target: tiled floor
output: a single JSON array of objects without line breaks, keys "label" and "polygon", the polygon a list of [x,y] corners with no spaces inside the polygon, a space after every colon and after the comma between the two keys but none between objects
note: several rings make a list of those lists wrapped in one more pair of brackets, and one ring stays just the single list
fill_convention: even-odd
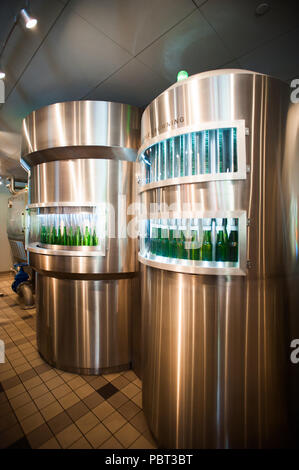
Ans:
[{"label": "tiled floor", "polygon": [[12,276],[0,275],[0,290],[4,295],[0,300],[0,339],[4,341],[6,357],[5,363],[0,364],[0,448],[38,448],[47,449],[70,448],[78,449],[95,448],[115,449],[128,448],[156,448],[143,415],[141,400],[141,382],[133,371],[129,371],[101,376],[81,376],[61,371],[51,367],[42,360],[36,348],[35,325],[35,310],[22,310],[18,296],[11,290]]}]

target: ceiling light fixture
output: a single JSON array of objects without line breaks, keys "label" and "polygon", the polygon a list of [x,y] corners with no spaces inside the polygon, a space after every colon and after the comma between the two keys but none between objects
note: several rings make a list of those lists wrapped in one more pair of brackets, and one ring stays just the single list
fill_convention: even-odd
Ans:
[{"label": "ceiling light fixture", "polygon": [[31,29],[35,27],[37,23],[37,19],[31,17],[25,8],[24,8],[20,11],[19,15],[24,25],[27,29]]},{"label": "ceiling light fixture", "polygon": [[262,16],[267,13],[270,9],[270,4],[266,2],[261,2],[263,3],[258,4],[256,8],[255,13],[258,16]]}]

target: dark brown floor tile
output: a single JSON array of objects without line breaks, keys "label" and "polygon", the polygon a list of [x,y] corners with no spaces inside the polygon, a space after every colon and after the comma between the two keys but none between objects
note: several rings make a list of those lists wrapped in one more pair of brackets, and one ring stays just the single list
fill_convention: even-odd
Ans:
[{"label": "dark brown floor tile", "polygon": [[83,402],[79,402],[67,409],[67,412],[71,417],[73,421],[77,421],[79,418],[83,416],[89,412],[89,408]]},{"label": "dark brown floor tile", "polygon": [[1,417],[0,424],[0,433],[1,433],[17,424],[17,420],[15,416],[12,411],[11,412],[6,414]]},{"label": "dark brown floor tile", "polygon": [[121,375],[120,376],[113,380],[111,383],[120,390],[124,387],[130,383],[130,381],[125,377]]},{"label": "dark brown floor tile", "polygon": [[36,429],[26,436],[30,444],[31,448],[36,449],[42,445],[53,437],[53,434],[46,423],[44,423]]},{"label": "dark brown floor tile", "polygon": [[110,383],[107,383],[107,384],[98,389],[97,392],[106,400],[116,393],[118,392],[118,390],[115,386]]},{"label": "dark brown floor tile", "polygon": [[18,423],[12,427],[1,433],[0,434],[0,449],[3,449],[7,447],[20,439],[24,436],[24,434],[19,424]]},{"label": "dark brown floor tile", "polygon": [[83,400],[84,402],[88,407],[88,408],[93,409],[104,401],[104,399],[98,392],[94,392],[91,394]]},{"label": "dark brown floor tile", "polygon": [[18,376],[13,376],[15,377],[12,377],[3,381],[2,382],[2,386],[4,390],[7,390],[21,383],[21,382]]},{"label": "dark brown floor tile", "polygon": [[54,434],[57,434],[63,430],[67,427],[72,424],[72,420],[71,419],[65,411],[64,411],[48,421],[48,424],[50,428]]},{"label": "dark brown floor tile", "polygon": [[30,449],[31,447],[25,435],[24,437],[15,442],[7,447],[7,449]]},{"label": "dark brown floor tile", "polygon": [[6,395],[5,394],[3,390],[3,388],[1,392],[0,390],[0,405],[7,401]]},{"label": "dark brown floor tile", "polygon": [[0,393],[3,393],[4,391],[1,381],[0,383]]},{"label": "dark brown floor tile", "polygon": [[140,408],[133,402],[130,400],[129,400],[118,408],[118,410],[125,418],[129,420],[131,419],[140,412]]},{"label": "dark brown floor tile", "polygon": [[20,378],[22,382],[26,382],[25,381],[30,379],[36,376],[37,374],[35,370],[34,369],[30,369],[26,371],[20,374],[19,373],[19,378]]},{"label": "dark brown floor tile", "polygon": [[2,417],[3,416],[12,412],[11,406],[10,405],[8,401],[9,400],[3,401],[5,402],[0,403],[0,421]]},{"label": "dark brown floor tile", "polygon": [[39,365],[35,367],[35,371],[36,371],[38,375],[40,375],[45,372],[49,370],[52,370],[52,367],[47,364],[43,364]]}]

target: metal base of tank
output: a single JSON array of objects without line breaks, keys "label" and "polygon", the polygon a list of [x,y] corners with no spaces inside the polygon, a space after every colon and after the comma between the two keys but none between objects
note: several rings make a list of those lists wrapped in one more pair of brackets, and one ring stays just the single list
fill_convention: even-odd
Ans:
[{"label": "metal base of tank", "polygon": [[181,274],[142,266],[142,310],[144,355],[143,368],[143,408],[151,430],[161,448],[250,448],[287,447],[292,444],[289,439],[290,426],[287,407],[287,376],[289,346],[287,331],[287,313],[284,296],[284,281],[280,279],[260,281],[248,281],[245,277],[233,276],[212,276]]},{"label": "metal base of tank", "polygon": [[36,278],[37,337],[38,349],[42,357],[50,364],[60,369],[81,374],[99,374],[118,371],[130,368],[132,359],[131,331],[132,313],[138,306],[138,300],[136,296],[138,289],[138,278],[90,280],[63,279],[47,276],[37,273]]}]

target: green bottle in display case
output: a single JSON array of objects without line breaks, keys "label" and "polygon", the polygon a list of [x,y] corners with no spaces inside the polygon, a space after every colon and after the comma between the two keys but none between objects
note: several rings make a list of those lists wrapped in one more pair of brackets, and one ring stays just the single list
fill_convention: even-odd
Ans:
[{"label": "green bottle in display case", "polygon": [[41,243],[47,243],[47,231],[45,226],[43,225],[42,224],[40,238]]},{"label": "green bottle in display case", "polygon": [[85,246],[89,246],[90,242],[90,234],[88,226],[85,227],[85,232],[83,238],[83,245]]},{"label": "green bottle in display case", "polygon": [[72,246],[73,244],[73,234],[72,225],[69,229],[67,237],[67,244],[68,246]]},{"label": "green bottle in display case", "polygon": [[81,242],[81,231],[79,226],[78,225],[76,230],[75,237],[75,241],[74,245],[76,246],[80,246]]},{"label": "green bottle in display case", "polygon": [[175,224],[175,220],[173,219],[170,220],[169,233],[169,257],[173,258],[177,258],[177,238],[178,232],[177,228]]},{"label": "green bottle in display case", "polygon": [[155,255],[157,251],[157,228],[155,219],[154,218],[151,222],[150,227],[150,234],[151,232],[150,239],[150,252]]},{"label": "green bottle in display case", "polygon": [[59,225],[58,229],[57,238],[57,242],[55,242],[59,245],[63,244],[62,243],[62,239],[61,228]]},{"label": "green bottle in display case", "polygon": [[53,225],[50,237],[50,244],[56,244],[57,236],[55,226]]},{"label": "green bottle in display case", "polygon": [[169,231],[167,223],[167,220],[162,219],[161,232],[161,256],[165,257],[169,257]]},{"label": "green bottle in display case", "polygon": [[[191,227],[191,247],[189,255],[190,255],[189,258],[190,260],[195,261],[200,260],[200,248],[199,239],[198,228],[193,225]],[[195,221],[193,221],[193,224],[195,224]]]},{"label": "green bottle in display case", "polygon": [[211,236],[212,224],[212,220],[210,219],[203,219],[203,240],[200,259],[203,261],[212,261],[212,241]]},{"label": "green bottle in display case", "polygon": [[92,244],[93,246],[97,246],[98,244],[98,237],[96,235],[96,231],[94,228],[92,238]]},{"label": "green bottle in display case", "polygon": [[238,231],[236,219],[229,219],[230,232],[228,240],[228,260],[232,262],[237,262],[238,260]]},{"label": "green bottle in display case", "polygon": [[66,226],[64,226],[63,231],[62,244],[66,246],[67,244],[67,231]]},{"label": "green bottle in display case", "polygon": [[227,261],[228,250],[227,235],[225,235],[225,227],[223,219],[216,219],[216,229],[217,233],[216,244],[216,261]]}]

